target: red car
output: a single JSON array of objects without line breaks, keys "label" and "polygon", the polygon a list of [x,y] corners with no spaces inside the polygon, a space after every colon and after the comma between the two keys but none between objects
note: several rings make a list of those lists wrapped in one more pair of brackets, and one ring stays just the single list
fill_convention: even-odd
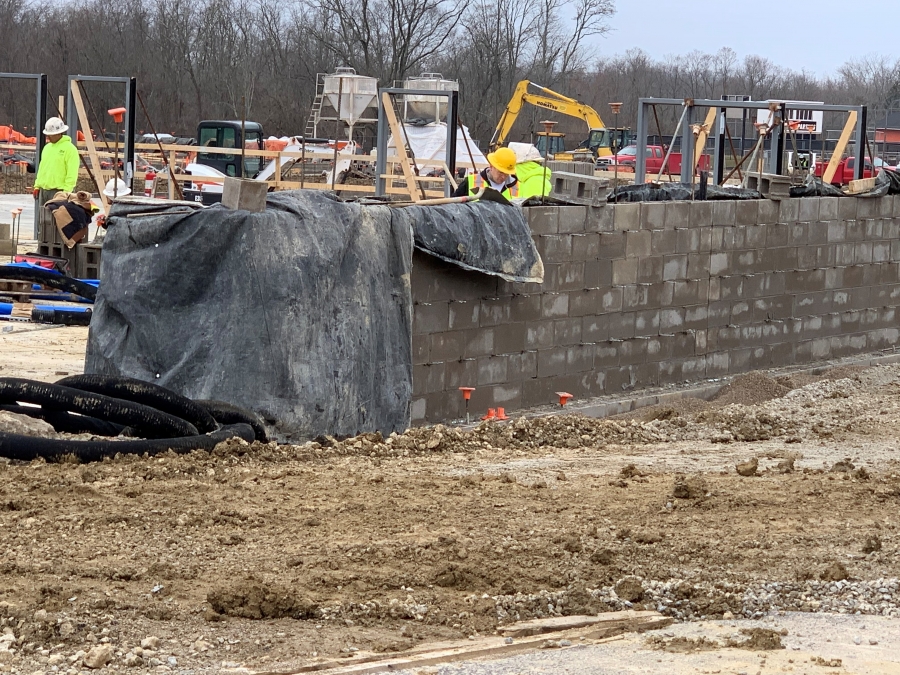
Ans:
[{"label": "red car", "polygon": [[[830,183],[836,186],[843,186],[848,184],[855,179],[855,157],[846,157],[840,163]],[[874,161],[875,171],[873,174],[872,163],[868,157],[865,160],[862,178],[870,178],[881,168],[889,169],[892,168],[879,157],[875,157]],[[828,165],[827,161],[817,161],[815,175],[820,178],[824,176],[825,171]]]},{"label": "red car", "polygon": [[[596,168],[611,171],[617,168],[621,171],[627,171],[634,172],[637,156],[637,145],[632,145],[623,149],[614,156],[604,157],[597,159]],[[665,157],[665,147],[657,145],[648,145],[645,149],[645,165],[647,174],[659,174]],[[681,173],[682,153],[672,152],[666,164],[669,173],[674,175]],[[697,170],[708,170],[710,166],[710,159],[708,155],[701,155],[698,162]]]}]

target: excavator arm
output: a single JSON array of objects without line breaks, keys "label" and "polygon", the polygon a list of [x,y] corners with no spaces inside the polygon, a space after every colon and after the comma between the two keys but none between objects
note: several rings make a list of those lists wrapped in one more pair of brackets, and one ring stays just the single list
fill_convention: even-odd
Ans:
[{"label": "excavator arm", "polygon": [[[522,80],[518,84],[506,108],[499,121],[490,143],[491,149],[495,149],[504,143],[524,104],[528,103],[537,107],[561,114],[582,119],[586,124],[591,133],[591,140],[595,139],[597,130],[601,132],[605,141],[604,145],[608,146],[608,136],[604,122],[593,108],[578,101],[526,80]],[[541,90],[541,94],[529,93],[529,85]]]}]

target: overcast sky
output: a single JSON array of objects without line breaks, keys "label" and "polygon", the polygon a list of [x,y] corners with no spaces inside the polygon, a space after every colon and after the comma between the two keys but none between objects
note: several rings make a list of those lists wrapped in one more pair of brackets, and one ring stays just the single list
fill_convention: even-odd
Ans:
[{"label": "overcast sky", "polygon": [[731,47],[741,60],[748,55],[756,54],[795,70],[806,70],[820,76],[833,74],[848,59],[873,54],[884,55],[894,61],[900,58],[900,0],[856,0],[817,0],[800,3],[737,2],[733,0],[616,0],[616,13],[610,22],[612,30],[595,44],[601,56],[617,56],[637,46],[657,60],[669,55],[684,54],[696,49],[712,54],[722,47]]}]

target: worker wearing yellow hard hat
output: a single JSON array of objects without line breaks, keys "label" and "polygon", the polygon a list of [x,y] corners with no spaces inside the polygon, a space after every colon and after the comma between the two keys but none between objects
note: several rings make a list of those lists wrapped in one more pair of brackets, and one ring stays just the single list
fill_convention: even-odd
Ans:
[{"label": "worker wearing yellow hard hat", "polygon": [[505,146],[487,155],[489,166],[477,173],[468,175],[466,182],[460,183],[453,196],[460,197],[473,195],[488,187],[495,189],[508,199],[518,198],[518,180],[516,176],[516,153]]}]

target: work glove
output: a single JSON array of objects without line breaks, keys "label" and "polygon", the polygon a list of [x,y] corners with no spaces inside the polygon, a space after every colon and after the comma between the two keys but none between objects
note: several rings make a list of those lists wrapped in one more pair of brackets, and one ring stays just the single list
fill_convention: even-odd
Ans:
[{"label": "work glove", "polygon": [[34,188],[32,194],[33,194],[33,198],[36,200],[38,199],[40,190],[38,188]]}]

